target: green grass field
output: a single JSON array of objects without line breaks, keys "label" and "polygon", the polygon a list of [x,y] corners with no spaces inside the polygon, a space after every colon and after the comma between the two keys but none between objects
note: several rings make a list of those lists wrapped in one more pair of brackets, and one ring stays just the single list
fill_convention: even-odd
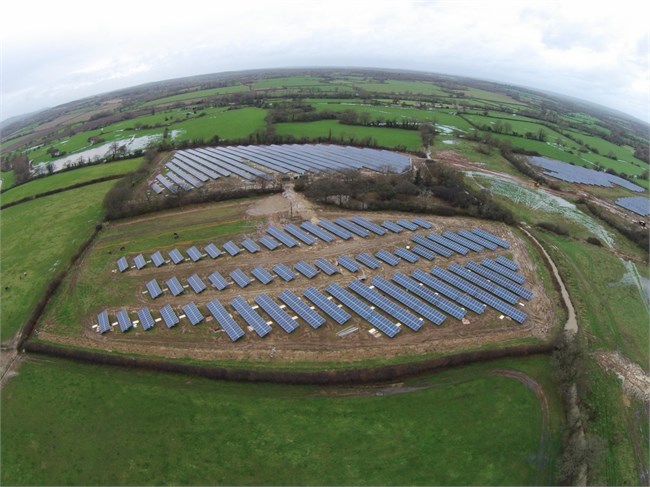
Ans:
[{"label": "green grass field", "polygon": [[10,171],[4,171],[0,172],[0,179],[2,180],[2,184],[1,189],[8,189],[12,187],[15,183],[15,178],[14,171],[12,170]]},{"label": "green grass field", "polygon": [[65,267],[82,242],[91,234],[96,224],[100,222],[103,213],[102,202],[105,194],[113,186],[114,180],[92,185],[42,198],[2,210],[0,220],[2,239],[0,254],[2,265],[2,286],[0,293],[2,304],[2,317],[0,331],[3,341],[11,339],[27,319],[36,302],[40,299],[47,285],[56,274]]},{"label": "green grass field", "polygon": [[355,82],[354,86],[361,88],[369,92],[384,94],[405,94],[409,93],[414,94],[420,94],[438,96],[448,96],[448,93],[444,91],[438,86],[430,82],[395,80],[388,80],[382,83],[376,82]]},{"label": "green grass field", "polygon": [[176,140],[190,140],[196,138],[200,138],[209,139],[217,133],[221,139],[236,139],[243,138],[265,128],[265,123],[264,119],[267,113],[267,110],[251,107],[232,110],[228,110],[218,109],[221,110],[213,115],[209,114],[204,117],[191,119],[173,125],[171,129],[181,131]]},{"label": "green grass field", "polygon": [[225,87],[212,89],[193,91],[171,96],[164,97],[147,102],[141,105],[142,107],[146,107],[196,99],[218,95],[245,92],[249,91],[248,86],[242,85],[234,85]]},{"label": "green grass field", "polygon": [[[530,485],[551,483],[561,435],[561,406],[554,392],[547,359],[542,357],[469,366],[410,381],[422,390],[404,393],[379,395],[366,388],[356,389],[227,383],[180,376],[81,364],[54,359],[30,358],[2,391],[2,485],[169,485],[503,485]],[[550,459],[538,472],[537,458],[541,431],[541,409],[533,392],[514,379],[489,375],[494,368],[515,368],[531,375],[548,389],[551,416]]]},{"label": "green grass field", "polygon": [[26,197],[77,184],[108,176],[121,175],[137,170],[142,162],[142,158],[135,158],[126,160],[80,168],[37,179],[12,189],[4,193],[0,197],[1,204],[6,204]]},{"label": "green grass field", "polygon": [[418,131],[407,130],[392,128],[358,126],[344,125],[340,124],[335,120],[323,120],[323,121],[300,123],[282,123],[276,124],[276,132],[280,135],[292,135],[297,138],[305,137],[310,138],[314,138],[321,137],[326,138],[331,134],[332,140],[341,140],[345,142],[352,140],[360,140],[366,137],[370,137],[376,140],[378,145],[385,147],[396,147],[402,145],[411,150],[419,150],[421,143]]}]

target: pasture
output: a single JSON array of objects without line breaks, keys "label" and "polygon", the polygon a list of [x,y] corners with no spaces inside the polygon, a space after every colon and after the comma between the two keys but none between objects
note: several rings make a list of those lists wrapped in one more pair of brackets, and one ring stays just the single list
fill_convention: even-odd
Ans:
[{"label": "pasture", "polygon": [[15,171],[12,170],[8,171],[4,171],[0,172],[0,179],[2,180],[2,184],[1,189],[5,190],[11,188],[15,183],[15,177],[14,172]]},{"label": "pasture", "polygon": [[149,101],[140,105],[144,107],[162,105],[203,98],[220,95],[245,92],[249,91],[248,86],[239,84],[235,85],[218,88],[185,92],[177,95],[168,96]]},{"label": "pasture", "polygon": [[67,266],[69,260],[85,239],[91,235],[96,224],[101,222],[103,212],[102,203],[105,194],[113,185],[115,181],[108,181],[45,197],[2,210],[0,222],[3,241],[0,250],[0,258],[2,262],[2,287],[0,291],[0,298],[2,302],[2,321],[0,331],[3,342],[12,339],[28,317],[49,283],[57,273]]},{"label": "pasture", "polygon": [[[181,485],[469,485],[535,485],[551,483],[561,436],[561,407],[546,357],[499,361],[460,368],[414,379],[404,386],[319,388],[315,387],[229,383],[158,373],[90,365],[34,356],[27,361],[2,392],[2,485],[75,484],[98,485],[172,484]],[[543,386],[549,405],[547,417],[533,392],[514,378],[493,375],[498,368],[526,373]]]}]

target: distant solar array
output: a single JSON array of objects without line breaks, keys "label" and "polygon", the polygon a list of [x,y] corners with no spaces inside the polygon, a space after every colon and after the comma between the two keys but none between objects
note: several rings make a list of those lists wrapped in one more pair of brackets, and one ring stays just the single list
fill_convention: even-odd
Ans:
[{"label": "distant solar array", "polygon": [[650,198],[644,197],[626,197],[617,199],[615,203],[619,206],[635,213],[640,216],[645,217],[650,215]]},{"label": "distant solar array", "polygon": [[646,191],[642,187],[630,182],[623,178],[611,174],[582,167],[543,157],[536,156],[534,157],[529,157],[530,162],[534,165],[542,168],[544,173],[549,176],[568,182],[605,187],[613,187],[614,184],[635,192],[641,192]]},{"label": "distant solar array", "polygon": [[383,172],[387,170],[400,173],[407,169],[411,163],[410,157],[383,150],[319,144],[309,145],[236,146],[182,150],[176,151],[172,159],[165,166],[167,172],[163,175],[158,174],[150,186],[158,195],[166,190],[172,193],[178,192],[179,188],[186,191],[202,187],[204,183],[224,177],[238,176],[247,181],[259,179],[271,179],[273,173],[284,175],[314,173],[329,170],[368,169]]}]

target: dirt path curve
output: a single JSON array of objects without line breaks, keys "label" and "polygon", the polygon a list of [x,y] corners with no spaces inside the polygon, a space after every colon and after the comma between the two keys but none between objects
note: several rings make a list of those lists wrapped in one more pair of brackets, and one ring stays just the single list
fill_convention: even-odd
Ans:
[{"label": "dirt path curve", "polygon": [[611,351],[600,351],[594,353],[595,360],[605,369],[614,371],[621,379],[623,387],[625,391],[647,403],[650,403],[650,376],[637,364],[624,357],[617,352]]}]

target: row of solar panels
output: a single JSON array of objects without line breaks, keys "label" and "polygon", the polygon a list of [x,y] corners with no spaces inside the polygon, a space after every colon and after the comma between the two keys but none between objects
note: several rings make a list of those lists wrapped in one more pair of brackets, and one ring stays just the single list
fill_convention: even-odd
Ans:
[{"label": "row of solar panels", "polygon": [[616,200],[616,204],[643,217],[650,215],[650,198],[644,197],[624,197]]},{"label": "row of solar panels", "polygon": [[168,170],[165,176],[159,175],[151,186],[156,193],[162,193],[164,188],[173,193],[178,192],[178,187],[186,191],[202,187],[205,182],[234,174],[250,181],[258,178],[271,179],[269,173],[259,170],[255,166],[263,167],[267,171],[283,174],[317,172],[323,171],[366,168],[383,172],[388,169],[394,172],[401,172],[410,166],[410,158],[383,150],[325,145],[273,145],[269,146],[240,146],[194,149],[177,151],[172,160],[165,165]]},{"label": "row of solar panels", "polygon": [[[519,302],[516,294],[529,301],[533,296],[531,292],[495,273],[488,278],[490,270],[470,261],[465,267],[452,263],[447,271],[437,266],[429,274],[417,268],[409,277],[398,272],[391,279],[402,288],[378,276],[373,277],[370,287],[358,280],[351,282],[347,287],[352,291],[396,320],[396,324],[336,283],[328,285],[325,290],[356,314],[390,337],[395,336],[400,330],[398,322],[416,331],[420,329],[426,319],[439,326],[446,318],[442,311],[459,320],[465,317],[467,308],[481,315],[487,305],[520,323],[525,322],[527,314],[513,306]],[[289,334],[298,327],[297,318],[290,316],[285,309],[264,293],[255,298],[255,303]],[[278,296],[282,302],[315,329],[325,323],[324,318],[290,291],[285,290]],[[247,301],[238,295],[230,304],[261,338],[271,331],[270,326]],[[311,286],[302,295],[340,325],[350,320],[350,315]],[[193,326],[203,321],[205,317],[194,303],[190,302],[182,307],[183,315],[179,316],[169,304],[159,310],[161,318],[170,329],[178,324],[181,318],[186,317]],[[218,300],[214,299],[206,307],[233,341],[242,337],[244,332]],[[154,326],[155,320],[146,306],[137,312],[138,319],[145,331]],[[116,313],[117,323],[123,333],[127,331],[134,325],[127,311],[123,309]],[[112,329],[106,309],[97,316],[99,332],[104,333]],[[403,308],[380,293],[377,289],[408,308]]]}]

